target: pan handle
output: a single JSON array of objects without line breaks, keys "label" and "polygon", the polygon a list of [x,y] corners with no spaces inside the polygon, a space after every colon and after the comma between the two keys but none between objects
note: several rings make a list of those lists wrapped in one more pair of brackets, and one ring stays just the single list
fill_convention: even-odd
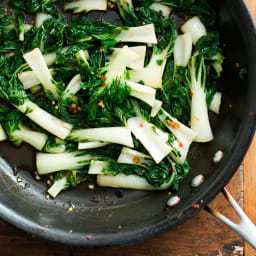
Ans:
[{"label": "pan handle", "polygon": [[225,197],[238,214],[240,216],[241,220],[240,224],[236,224],[221,214],[217,211],[214,210],[208,206],[204,209],[208,212],[217,218],[228,226],[232,229],[246,241],[255,249],[256,249],[256,227],[243,211],[238,204],[231,195],[225,187],[222,191]]}]

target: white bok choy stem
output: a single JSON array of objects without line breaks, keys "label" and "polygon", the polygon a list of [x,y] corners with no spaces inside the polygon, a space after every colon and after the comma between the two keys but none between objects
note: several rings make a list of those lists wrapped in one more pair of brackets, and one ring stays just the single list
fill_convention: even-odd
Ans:
[{"label": "white bok choy stem", "polygon": [[60,138],[61,139],[65,139],[70,133],[73,127],[74,126],[61,120],[50,114],[32,102],[28,100],[25,100],[24,104],[19,106],[14,106],[23,113],[29,118],[44,129],[54,135]]},{"label": "white bok choy stem", "polygon": [[[45,55],[44,56],[45,61],[48,66],[50,66],[54,64],[56,60],[57,53],[56,52],[52,52],[50,53],[49,53]],[[80,50],[82,51],[84,55],[87,60],[89,59],[89,54],[87,50]],[[64,54],[70,47],[68,46],[66,47],[64,47],[61,52],[62,53]],[[69,61],[72,62],[72,61],[73,60]]]},{"label": "white bok choy stem", "polygon": [[80,91],[81,87],[82,80],[80,74],[79,74],[75,76],[70,82],[65,90],[63,94],[63,100],[68,99],[66,98],[71,98],[73,96],[79,91]]},{"label": "white bok choy stem", "polygon": [[[128,73],[130,73],[130,80],[135,82],[144,81],[145,85],[146,85],[153,88],[161,88],[162,86],[162,78],[164,71],[166,63],[166,58],[170,45],[167,48],[162,51],[162,53],[158,54],[157,55],[154,51],[151,58],[151,59],[149,63],[145,68],[138,70],[132,70]],[[158,61],[159,61],[163,62],[159,65]]]},{"label": "white bok choy stem", "polygon": [[187,33],[191,34],[193,43],[195,45],[198,40],[203,36],[207,35],[207,31],[204,25],[201,21],[199,17],[197,16],[195,16],[187,21],[186,23],[182,25],[180,29],[184,34]]},{"label": "white bok choy stem", "polygon": [[153,3],[149,8],[157,12],[161,12],[164,18],[167,19],[168,19],[171,13],[172,9],[167,6],[164,5],[160,3]]},{"label": "white bok choy stem", "polygon": [[92,10],[103,10],[103,11],[107,10],[107,0],[77,0],[79,1],[74,1],[65,3],[64,8],[66,10],[73,10],[74,13],[78,13],[83,12],[83,11],[88,12]]},{"label": "white bok choy stem", "polygon": [[130,27],[127,29],[122,29],[121,33],[115,38],[116,41],[123,42],[129,42],[146,43],[157,44],[157,38],[156,36],[154,24],[149,24],[147,25],[135,27]]},{"label": "white bok choy stem", "polygon": [[132,90],[130,95],[145,102],[152,107],[153,107],[155,103],[156,91],[155,89],[130,81],[125,80],[127,81],[126,82],[130,87]]},{"label": "white bok choy stem", "polygon": [[23,143],[21,142],[25,142],[27,143],[39,151],[42,151],[45,145],[48,138],[48,137],[46,134],[32,130],[20,123],[19,126],[19,128],[9,134],[8,134],[10,141],[13,141],[18,143],[19,144]]},{"label": "white bok choy stem", "polygon": [[192,54],[192,38],[191,34],[187,33],[177,37],[174,48],[174,56],[175,66],[183,66],[183,67],[187,66]]},{"label": "white bok choy stem", "polygon": [[5,141],[7,138],[7,136],[1,124],[0,127],[0,142]]},{"label": "white bok choy stem", "polygon": [[143,145],[155,161],[156,163],[160,163],[172,150],[172,148],[165,142],[161,139],[161,137],[156,134],[153,129],[155,126],[152,124],[148,122],[141,117],[132,117],[134,118],[130,118],[127,122],[127,126],[135,136]]},{"label": "white bok choy stem", "polygon": [[51,153],[63,153],[65,152],[67,148],[65,144],[66,142],[57,138],[55,138],[55,142],[54,144],[50,143],[47,142],[45,146],[44,147],[44,152]]},{"label": "white bok choy stem", "polygon": [[[20,72],[18,75],[18,77],[21,82],[24,86],[24,90],[31,89],[32,87],[39,86],[41,83],[34,72],[32,71],[23,71],[25,72]],[[55,73],[53,69],[50,69],[51,74]]]},{"label": "white bok choy stem", "polygon": [[[146,55],[146,46],[136,46],[132,47],[129,47],[130,50],[134,52],[134,53],[138,55],[138,58],[132,61],[132,62],[127,65],[128,68],[139,70],[144,68],[145,59]],[[120,52],[122,48],[114,48],[111,56],[108,56],[108,59],[111,61],[113,57],[120,53]]]},{"label": "white bok choy stem", "polygon": [[105,128],[93,128],[77,130],[72,131],[68,138],[69,140],[78,142],[89,141],[99,141],[111,143],[124,145],[133,148],[134,146],[130,130],[128,128],[124,127],[109,127]]},{"label": "white bok choy stem", "polygon": [[[183,164],[186,159],[191,143],[193,142],[197,135],[197,133],[177,120],[177,119],[173,117],[168,113],[165,110],[161,109],[159,114],[158,115],[159,118],[163,123],[174,135],[176,139],[175,141],[175,138],[173,142],[173,146],[180,154],[181,155],[177,155],[171,154],[172,158],[179,164]],[[158,134],[158,129],[157,132]]]},{"label": "white bok choy stem", "polygon": [[110,144],[111,143],[100,142],[94,141],[96,142],[88,142],[84,143],[80,142],[78,145],[78,149],[81,150],[91,149],[103,147]]},{"label": "white bok choy stem", "polygon": [[24,30],[25,34],[34,26],[30,24],[24,24]]},{"label": "white bok choy stem", "polygon": [[36,48],[30,52],[23,55],[23,57],[26,61],[34,73],[43,86],[46,91],[50,91],[57,100],[59,97],[56,87],[52,81],[53,79],[50,71],[48,68],[44,58],[39,48]]},{"label": "white bok choy stem", "polygon": [[106,78],[106,82],[107,84],[111,84],[112,83],[114,79],[122,77],[124,77],[125,72],[128,65],[133,61],[134,61],[140,57],[134,52],[135,51],[130,50],[128,46],[124,46],[119,52],[117,55],[112,58],[107,68]]},{"label": "white bok choy stem", "polygon": [[[205,82],[206,70],[203,57],[201,58],[196,55],[192,57],[191,65],[190,63],[189,67],[191,79],[191,84],[190,86],[192,95],[191,110],[191,129],[195,131],[197,135],[194,141],[203,143],[211,141],[214,139],[212,131],[210,124],[208,113],[208,109],[206,101],[206,93]],[[200,60],[197,59],[200,58]]]},{"label": "white bok choy stem", "polygon": [[38,28],[43,24],[45,20],[52,18],[52,16],[46,13],[37,13],[36,16],[35,23],[35,27]]},{"label": "white bok choy stem", "polygon": [[124,147],[123,148],[119,157],[117,161],[117,163],[124,164],[131,164],[141,166],[149,165],[154,163],[152,157],[148,155],[142,153],[138,151]]},{"label": "white bok choy stem", "polygon": [[92,160],[90,163],[90,165],[89,169],[88,174],[93,175],[104,174],[104,170],[109,167],[109,163],[105,161]]},{"label": "white bok choy stem", "polygon": [[56,198],[58,194],[66,188],[67,180],[67,179],[68,178],[64,177],[60,179],[55,182],[54,183],[48,190],[48,193],[51,197]]},{"label": "white bok choy stem", "polygon": [[[207,31],[206,28],[198,16],[195,16],[187,21],[181,28],[181,30],[183,33],[187,33],[191,34],[193,43],[195,45],[200,38],[207,35]],[[216,61],[212,65],[219,77],[223,69],[222,64],[224,60],[224,58],[221,53],[217,53],[212,59]]]},{"label": "white bok choy stem", "polygon": [[[24,86],[25,90],[29,89],[37,85],[40,85],[41,83],[37,76],[36,76],[35,72],[31,71],[23,71],[25,72],[20,72],[18,75],[19,80],[21,81]],[[54,64],[56,60],[56,52],[52,52],[43,56],[47,66],[50,66]],[[85,50],[81,52],[83,52],[83,56],[85,56],[87,60],[89,59],[89,55],[88,51]],[[53,76],[54,72],[54,69],[49,69],[50,72]],[[66,46],[65,48],[67,48]]]},{"label": "white bok choy stem", "polygon": [[39,80],[33,71],[27,71],[23,72],[20,72],[18,75],[18,77],[21,82],[24,86],[25,91],[26,90],[31,88],[37,85],[40,85],[40,81]]},{"label": "white bok choy stem", "polygon": [[56,59],[56,52],[51,52],[51,53],[44,55],[45,63],[46,61],[47,66],[51,66],[55,63]]},{"label": "white bok choy stem", "polygon": [[99,186],[106,187],[125,188],[132,189],[147,190],[151,191],[156,190],[165,190],[170,187],[171,183],[172,184],[175,177],[175,173],[173,173],[169,181],[165,183],[159,187],[155,187],[148,183],[148,181],[144,178],[137,175],[131,175],[127,176],[124,174],[119,174],[115,176],[110,174],[98,175],[97,176],[97,183]]},{"label": "white bok choy stem", "polygon": [[117,4],[120,4],[127,12],[128,8],[128,7],[133,8],[134,8],[132,0],[114,0],[111,2],[117,2]]},{"label": "white bok choy stem", "polygon": [[151,111],[151,117],[155,117],[159,112],[163,104],[163,102],[159,100],[155,100],[154,104]]},{"label": "white bok choy stem", "polygon": [[218,75],[219,77],[223,71],[223,67],[222,65],[225,58],[224,57],[221,53],[217,53],[212,59],[216,61],[212,64],[212,65]]},{"label": "white bok choy stem", "polygon": [[44,175],[60,171],[69,170],[77,170],[83,168],[88,165],[89,165],[91,160],[95,157],[89,154],[85,154],[84,152],[67,152],[65,153],[56,154],[44,153],[37,153],[36,158],[36,164],[39,176],[40,175]]},{"label": "white bok choy stem", "polygon": [[[63,98],[64,100],[68,98],[70,98],[80,91],[82,89],[81,85],[82,81],[80,74],[78,74],[72,79],[65,90],[63,94]],[[89,60],[89,54],[87,50],[80,50],[77,54],[77,58],[86,62]]]},{"label": "white bok choy stem", "polygon": [[217,114],[221,113],[220,112],[220,109],[222,97],[222,93],[220,92],[216,92],[210,104],[209,109],[211,111]]}]

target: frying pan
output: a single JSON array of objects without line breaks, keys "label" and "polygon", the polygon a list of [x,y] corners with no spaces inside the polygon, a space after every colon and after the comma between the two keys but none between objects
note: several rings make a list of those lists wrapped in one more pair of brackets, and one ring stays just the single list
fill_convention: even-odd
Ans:
[{"label": "frying pan", "polygon": [[[189,162],[192,168],[190,172],[181,184],[178,193],[181,199],[180,203],[168,211],[164,211],[165,205],[169,197],[168,191],[154,192],[123,190],[116,193],[116,189],[96,187],[94,191],[88,189],[88,184],[82,184],[78,189],[62,193],[57,199],[53,200],[45,198],[46,185],[42,182],[37,182],[33,177],[35,153],[29,146],[22,146],[19,150],[6,143],[0,144],[0,202],[0,217],[15,226],[40,237],[74,246],[93,247],[101,247],[122,246],[150,238],[171,229],[192,217],[202,209],[216,196],[232,177],[242,160],[249,146],[255,130],[256,96],[256,36],[254,24],[246,6],[243,0],[221,0],[212,2],[218,11],[218,26],[224,51],[226,57],[223,76],[218,83],[218,89],[225,93],[220,116],[211,114],[210,118],[215,137],[213,143],[203,144],[194,144],[189,155]],[[205,181],[200,187],[192,189],[190,185],[192,178],[199,174],[205,175]],[[212,157],[219,149],[225,153],[222,161],[218,164],[212,164]],[[244,80],[239,79],[239,70],[234,63],[239,63],[241,67],[248,68],[248,77]],[[114,19],[118,16],[113,10],[99,15],[105,20]],[[19,176],[14,176],[12,167],[17,167]],[[200,209],[194,209],[191,205],[200,203]],[[1,1],[0,6],[7,7],[7,1]],[[98,204],[91,200],[95,195],[99,200]],[[22,182],[17,182],[17,177],[21,178]],[[88,235],[92,236],[90,240],[86,239]]]}]

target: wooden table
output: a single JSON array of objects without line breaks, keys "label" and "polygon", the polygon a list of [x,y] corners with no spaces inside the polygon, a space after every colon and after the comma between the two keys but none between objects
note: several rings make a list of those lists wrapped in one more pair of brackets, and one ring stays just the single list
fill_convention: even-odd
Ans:
[{"label": "wooden table", "polygon": [[[18,255],[35,256],[77,256],[81,255],[92,256],[102,255],[103,256],[143,256],[147,255],[152,256],[200,256],[223,256],[239,255],[252,256],[256,256],[256,252],[248,245],[243,243],[242,239],[227,227],[204,211],[201,211],[198,215],[184,224],[167,233],[145,242],[123,248],[105,249],[76,249],[35,238],[0,221],[0,256],[14,256]],[[256,169],[256,163],[255,159],[256,153],[256,135],[254,140],[246,157],[243,163],[229,184],[228,188],[234,197],[245,210],[249,217],[256,223],[256,180],[253,173]],[[220,194],[211,204],[212,207],[217,209],[233,221],[238,221],[239,219],[232,209]],[[246,0],[246,1],[256,20],[256,0]]]}]

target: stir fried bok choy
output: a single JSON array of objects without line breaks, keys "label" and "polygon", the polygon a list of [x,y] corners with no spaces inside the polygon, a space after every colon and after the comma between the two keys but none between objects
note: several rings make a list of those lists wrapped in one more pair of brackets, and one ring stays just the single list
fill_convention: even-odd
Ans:
[{"label": "stir fried bok choy", "polygon": [[[224,56],[220,47],[218,31],[214,31],[216,13],[207,0],[182,1],[140,0],[115,1],[99,0],[95,1],[89,0],[39,1],[11,0],[10,4],[14,10],[14,15],[8,16],[4,9],[0,9],[0,141],[8,140],[13,146],[20,147],[26,143],[37,151],[35,159],[38,176],[51,176],[48,192],[54,199],[62,191],[73,188],[93,177],[99,186],[146,190],[166,190],[177,191],[180,183],[189,171],[190,148],[196,143],[210,143],[214,138],[214,132],[211,126],[211,116],[220,113],[222,94],[215,86],[223,71]],[[109,8],[118,13],[120,19],[112,24],[105,19],[92,21],[90,11],[107,12]],[[61,8],[66,13],[74,14],[67,24]],[[176,15],[187,18],[177,27]],[[35,23],[28,24],[27,14],[34,17]]]}]

